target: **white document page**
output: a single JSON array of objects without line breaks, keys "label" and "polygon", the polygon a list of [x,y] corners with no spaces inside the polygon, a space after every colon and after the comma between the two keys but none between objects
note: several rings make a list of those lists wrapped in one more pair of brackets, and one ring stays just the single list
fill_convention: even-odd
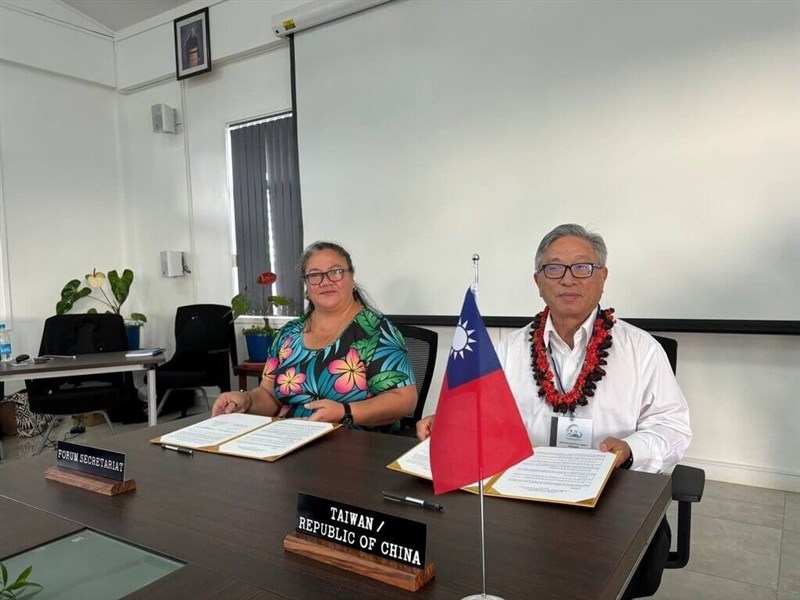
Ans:
[{"label": "white document page", "polygon": [[415,446],[399,458],[396,461],[402,471],[430,480],[432,479],[432,473],[430,465],[430,437]]},{"label": "white document page", "polygon": [[334,428],[334,424],[298,419],[286,419],[274,423],[268,426],[254,431],[222,445],[218,450],[222,453],[255,458],[266,458],[286,454]]},{"label": "white document page", "polygon": [[[395,461],[401,471],[427,479],[432,480],[432,472],[430,464],[430,437],[415,446]],[[471,491],[478,492],[478,481],[460,489]],[[483,480],[486,484],[492,477],[488,477]],[[395,468],[393,463],[389,468]]]},{"label": "white document page", "polygon": [[269,417],[239,413],[232,413],[217,416],[200,422],[161,437],[160,444],[171,444],[192,448],[199,448],[218,445],[246,432],[269,423],[273,420]]},{"label": "white document page", "polygon": [[502,495],[521,498],[575,503],[592,499],[598,496],[608,475],[616,459],[616,454],[592,449],[579,449],[548,447],[537,447],[532,456],[505,471],[490,488]]}]

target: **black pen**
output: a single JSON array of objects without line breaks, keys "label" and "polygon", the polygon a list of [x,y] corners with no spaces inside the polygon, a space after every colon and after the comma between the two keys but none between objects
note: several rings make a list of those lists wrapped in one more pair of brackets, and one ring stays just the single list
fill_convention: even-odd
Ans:
[{"label": "black pen", "polygon": [[422,499],[395,494],[384,491],[381,493],[385,499],[391,500],[397,502],[420,506],[420,507],[435,510],[442,511],[444,510],[444,506],[440,504],[430,502]]},{"label": "black pen", "polygon": [[162,444],[162,449],[174,451],[183,454],[193,456],[193,450],[181,447],[166,444]]}]

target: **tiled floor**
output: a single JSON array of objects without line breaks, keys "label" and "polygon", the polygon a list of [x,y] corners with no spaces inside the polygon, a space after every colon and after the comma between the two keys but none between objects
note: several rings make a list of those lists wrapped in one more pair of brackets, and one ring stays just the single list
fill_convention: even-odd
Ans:
[{"label": "tiled floor", "polygon": [[[707,481],[703,501],[694,506],[692,518],[692,545],[690,562],[685,569],[665,571],[660,589],[654,598],[661,600],[800,600],[800,494],[712,481]],[[32,455],[38,447],[39,439],[22,439],[7,437],[2,439],[6,460],[18,460]],[[101,424],[87,428],[76,440],[89,443],[109,435],[108,426]],[[69,433],[72,423],[66,419],[55,431],[58,439],[73,438]],[[675,533],[677,511],[674,503],[667,515]],[[144,424],[114,426],[118,432],[141,428]],[[176,413],[160,417],[159,422],[179,417]],[[192,412],[203,412],[199,407]]]}]

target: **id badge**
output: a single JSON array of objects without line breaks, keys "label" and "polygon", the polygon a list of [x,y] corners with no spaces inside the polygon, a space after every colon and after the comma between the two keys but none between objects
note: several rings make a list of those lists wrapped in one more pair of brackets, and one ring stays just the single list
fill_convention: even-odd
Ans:
[{"label": "id badge", "polygon": [[593,424],[592,419],[566,416],[553,416],[551,423],[551,446],[570,448],[591,448],[593,436]]}]

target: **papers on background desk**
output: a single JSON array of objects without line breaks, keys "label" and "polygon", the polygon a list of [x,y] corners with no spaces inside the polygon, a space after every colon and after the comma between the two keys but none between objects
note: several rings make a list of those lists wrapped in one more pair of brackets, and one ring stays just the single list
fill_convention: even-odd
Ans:
[{"label": "papers on background desk", "polygon": [[[587,507],[595,506],[613,469],[617,454],[591,449],[579,449],[548,447],[536,447],[533,456],[502,472],[484,480],[484,494],[491,496],[569,504]],[[388,468],[427,479],[432,479],[429,454],[429,440],[425,440],[388,465]],[[475,493],[479,491],[477,483],[462,489]]]},{"label": "papers on background desk", "polygon": [[237,413],[216,416],[152,440],[151,443],[172,445],[216,453],[240,456],[272,462],[300,447],[336,429],[340,425],[296,419],[275,419],[268,417]]},{"label": "papers on background desk", "polygon": [[144,349],[131,350],[126,353],[125,357],[129,358],[142,357],[154,356],[162,354],[165,352],[165,348],[142,348]]}]

